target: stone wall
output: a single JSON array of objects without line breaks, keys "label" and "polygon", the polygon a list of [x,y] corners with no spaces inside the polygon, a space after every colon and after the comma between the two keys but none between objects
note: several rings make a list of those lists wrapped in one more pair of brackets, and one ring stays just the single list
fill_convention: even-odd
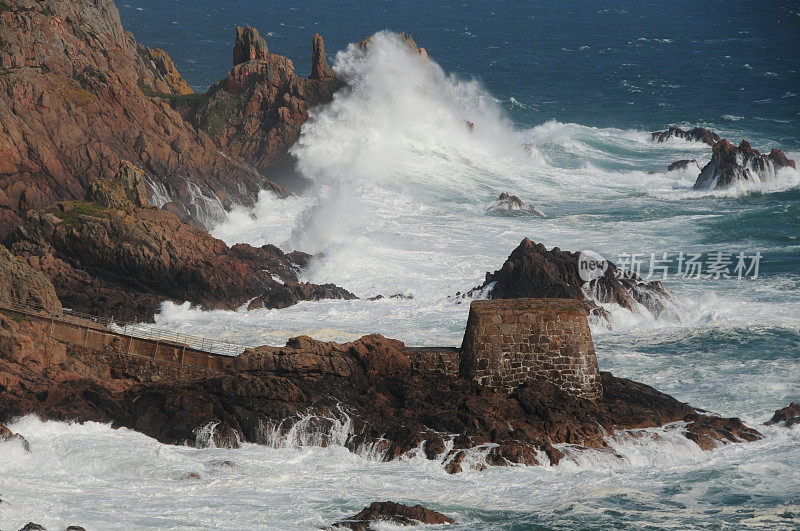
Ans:
[{"label": "stone wall", "polygon": [[580,301],[568,299],[508,299],[504,300],[480,300],[472,302],[460,357],[460,375],[493,388],[510,391],[531,380],[542,379],[551,381],[568,393],[588,399],[597,399],[602,393],[598,366],[585,309]]}]

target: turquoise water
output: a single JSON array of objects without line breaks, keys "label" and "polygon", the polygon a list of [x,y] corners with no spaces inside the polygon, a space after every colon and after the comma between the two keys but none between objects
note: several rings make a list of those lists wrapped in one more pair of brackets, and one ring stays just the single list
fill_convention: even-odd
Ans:
[{"label": "turquoise water", "polygon": [[[739,417],[765,434],[763,441],[702,451],[679,434],[680,426],[648,432],[659,437],[623,435],[609,441],[616,453],[569,450],[569,459],[558,467],[505,468],[447,476],[440,463],[410,458],[385,464],[341,448],[247,446],[240,450],[178,448],[161,445],[138,434],[97,425],[73,426],[23,419],[13,427],[30,438],[34,451],[27,459],[5,444],[0,461],[1,527],[19,527],[30,519],[54,526],[68,523],[126,528],[318,528],[382,499],[425,505],[456,517],[463,529],[670,528],[800,528],[800,430],[760,426],[775,410],[800,397],[800,173],[786,170],[775,182],[713,194],[691,190],[698,171],[665,173],[668,163],[682,158],[710,159],[710,147],[681,141],[653,144],[648,133],[672,124],[708,126],[735,142],[745,137],[761,150],[777,147],[800,159],[799,9],[797,2],[617,3],[572,2],[569,6],[538,3],[294,3],[131,2],[119,5],[123,21],[141,43],[165,47],[192,86],[201,89],[223,76],[230,66],[234,25],[257,25],[273,52],[290,56],[301,73],[309,70],[312,33],[324,34],[330,60],[353,89],[316,111],[293,151],[300,171],[314,184],[300,196],[281,201],[265,193],[253,210],[238,209],[211,232],[231,244],[243,241],[325,253],[305,274],[308,281],[337,283],[363,297],[404,293],[414,298],[304,303],[282,310],[204,312],[185,305],[165,305],[157,319],[160,325],[257,344],[280,344],[299,333],[341,342],[375,331],[414,345],[459,345],[468,307],[450,296],[480,284],[486,271],[497,269],[523,237],[574,251],[592,249],[615,261],[625,253],[762,253],[758,279],[686,279],[671,274],[664,283],[676,295],[678,318],[658,320],[611,306],[612,328],[592,323],[600,368],[646,383],[710,412]],[[429,51],[433,64],[424,67],[387,33],[378,34],[366,58],[346,45],[385,28],[409,32]],[[486,209],[505,190],[545,211],[546,218],[500,215]],[[222,458],[236,461],[234,469],[216,470],[208,464]],[[194,470],[202,474],[199,483],[179,479]],[[476,123],[474,134],[465,130],[464,119]]]}]

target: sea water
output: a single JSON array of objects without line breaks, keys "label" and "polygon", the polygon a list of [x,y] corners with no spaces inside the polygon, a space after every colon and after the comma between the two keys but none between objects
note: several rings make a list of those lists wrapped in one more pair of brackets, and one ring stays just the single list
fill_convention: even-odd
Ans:
[{"label": "sea water", "polygon": [[[321,255],[303,274],[305,281],[337,283],[363,300],[305,302],[286,309],[226,312],[166,304],[157,318],[158,325],[247,343],[279,345],[296,334],[343,342],[374,331],[416,345],[460,345],[470,300],[455,296],[481,284],[485,273],[497,269],[523,237],[571,251],[590,249],[616,261],[628,254],[720,252],[762,254],[757,279],[685,279],[671,273],[664,283],[676,296],[679,318],[656,319],[609,305],[612,325],[591,324],[601,369],[645,383],[712,413],[739,417],[765,434],[764,440],[703,451],[680,435],[680,425],[658,431],[658,439],[622,434],[609,441],[614,452],[567,450],[568,458],[557,467],[505,467],[447,475],[440,464],[414,456],[384,464],[368,453],[353,454],[335,443],[325,448],[278,441],[271,447],[246,444],[238,450],[166,446],[132,431],[95,424],[45,423],[28,416],[10,426],[27,437],[33,450],[27,455],[16,442],[3,443],[0,455],[0,529],[20,527],[30,519],[54,528],[75,523],[91,528],[319,528],[379,500],[420,503],[454,517],[465,528],[683,527],[800,527],[800,429],[760,426],[777,409],[800,397],[800,173],[785,169],[771,182],[714,192],[692,190],[698,168],[666,173],[666,165],[677,159],[710,160],[711,147],[679,140],[653,144],[648,133],[671,125],[708,127],[735,143],[745,138],[763,152],[775,147],[800,160],[799,9],[796,4],[670,2],[662,4],[576,2],[570,5],[489,3],[234,3],[130,1],[119,6],[124,23],[142,43],[164,47],[191,84],[201,91],[229,69],[234,25],[256,25],[274,52],[290,56],[301,74],[309,71],[311,34],[323,33],[333,67],[349,82],[330,104],[315,109],[292,153],[309,184],[296,196],[282,201],[264,192],[254,209],[237,208],[211,232],[228,243],[274,244]],[[516,195],[545,212],[545,218],[489,210],[501,191]],[[424,64],[385,29],[410,32],[432,59]],[[346,45],[378,32],[367,55]],[[377,294],[411,297],[364,300]],[[233,468],[214,465],[230,459]]]}]

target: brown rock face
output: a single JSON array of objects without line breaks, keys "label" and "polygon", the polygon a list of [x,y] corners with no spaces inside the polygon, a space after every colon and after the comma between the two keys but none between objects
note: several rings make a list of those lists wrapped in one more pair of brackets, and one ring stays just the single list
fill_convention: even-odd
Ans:
[{"label": "brown rock face", "polygon": [[721,138],[721,137],[712,131],[704,128],[696,127],[688,131],[671,125],[666,131],[656,132],[651,133],[651,137],[653,141],[661,143],[666,141],[670,138],[680,138],[689,141],[703,142],[713,147]]},{"label": "brown rock face", "polygon": [[334,77],[334,73],[327,61],[324,42],[322,38],[319,34],[315,34],[313,38],[312,67],[310,78],[313,79],[321,79]]},{"label": "brown rock face", "polygon": [[53,285],[47,276],[35,270],[24,260],[13,255],[4,246],[0,245],[0,301],[10,302],[15,301],[54,310],[61,309],[61,304],[57,296]]},{"label": "brown rock face", "polygon": [[167,55],[154,50],[139,52],[132,36],[123,29],[113,0],[50,2],[45,10],[26,0],[6,0],[0,21],[0,134],[0,240],[15,227],[28,209],[41,209],[57,201],[84,199],[89,183],[113,177],[124,159],[143,169],[152,185],[164,188],[182,218],[201,224],[206,212],[197,212],[198,195],[214,198],[225,208],[235,203],[251,205],[261,189],[270,189],[283,196],[289,192],[275,185],[251,167],[223,154],[207,134],[191,126],[161,97],[150,97],[167,90],[171,98],[189,102],[202,98],[187,93]]},{"label": "brown rock face", "polygon": [[[737,420],[702,415],[689,406],[647,386],[601,373],[603,396],[589,401],[566,393],[550,382],[537,380],[506,395],[457,377],[419,369],[405,356],[401,342],[373,335],[345,344],[319,342],[303,336],[289,341],[285,347],[262,347],[248,351],[233,360],[224,374],[198,379],[139,383],[114,376],[120,372],[111,357],[81,356],[76,348],[68,349],[48,336],[46,326],[0,318],[0,351],[0,381],[17,379],[6,386],[0,408],[0,422],[31,412],[46,418],[104,421],[135,429],[166,443],[207,444],[210,433],[197,430],[213,423],[215,444],[237,446],[238,440],[277,445],[301,417],[306,419],[308,444],[343,444],[352,451],[369,448],[386,461],[424,445],[425,457],[438,460],[452,472],[462,470],[467,449],[486,443],[497,444],[488,455],[486,465],[539,464],[541,450],[553,464],[564,456],[553,444],[564,442],[590,448],[607,448],[606,437],[620,430],[654,427],[677,421],[687,422],[686,435],[705,447],[720,443],[754,440],[761,436]],[[346,411],[353,429],[345,441],[329,436],[336,420],[342,420]],[[453,451],[446,452],[445,441],[453,439]]]},{"label": "brown rock face", "polygon": [[193,94],[193,91],[178,71],[172,60],[163,49],[156,48],[137,46],[137,52],[141,58],[146,68],[143,73],[150,74],[142,77],[141,82],[155,93],[175,95],[186,95]]},{"label": "brown rock face", "polygon": [[411,506],[387,501],[383,502],[374,502],[355,515],[336,523],[331,527],[338,528],[345,528],[357,531],[365,531],[374,529],[373,525],[387,524],[391,525],[412,526],[424,524],[436,525],[443,524],[455,524],[454,520],[442,514],[419,505]]},{"label": "brown rock face", "polygon": [[187,101],[173,100],[173,104],[193,125],[209,134],[226,153],[242,159],[268,175],[277,167],[288,164],[288,149],[298,139],[301,126],[309,118],[308,111],[312,106],[330,101],[334,92],[342,86],[327,63],[322,37],[315,35],[313,41],[312,75],[307,80],[296,75],[292,61],[285,57],[267,53],[267,45],[254,28],[238,28],[236,45],[234,49],[234,66],[226,78],[213,85],[208,91],[200,105]]},{"label": "brown rock face", "polygon": [[234,66],[253,60],[262,61],[267,61],[269,53],[267,44],[263,38],[259,35],[258,30],[249,26],[236,28],[236,39],[233,52],[233,60]]},{"label": "brown rock face", "polygon": [[785,422],[785,427],[789,428],[800,423],[800,404],[793,402],[788,406],[776,411],[772,418],[764,424],[769,425],[773,425],[781,422]]},{"label": "brown rock face", "polygon": [[105,208],[95,203],[83,202],[58,203],[47,210],[29,212],[25,226],[17,228],[9,240],[15,251],[25,256],[29,264],[49,277],[62,301],[70,307],[89,313],[115,316],[122,319],[151,318],[163,300],[189,301],[207,308],[235,309],[256,297],[251,307],[283,308],[302,300],[315,300],[325,298],[356,298],[350,293],[331,284],[322,286],[297,282],[298,266],[292,259],[307,263],[309,257],[298,252],[286,255],[274,246],[265,246],[259,249],[243,244],[230,248],[201,229],[181,222],[175,215],[150,207],[138,207],[128,196],[136,200],[136,172],[124,167],[120,180],[104,184],[103,190],[95,193],[113,206]]},{"label": "brown rock face", "polygon": [[632,273],[623,274],[613,263],[607,262],[608,266],[603,275],[593,280],[586,286],[579,274],[578,265],[579,253],[563,251],[556,247],[549,251],[542,245],[525,238],[511,254],[500,270],[487,274],[484,284],[471,290],[469,294],[488,289],[494,283],[488,294],[489,299],[537,298],[568,298],[582,301],[587,311],[594,315],[606,316],[606,312],[596,303],[615,303],[631,311],[647,311],[657,317],[672,310],[671,296],[658,281],[647,282]]},{"label": "brown rock face", "polygon": [[712,157],[709,163],[704,166],[694,185],[694,189],[723,189],[739,181],[748,181],[755,182],[773,180],[777,171],[782,168],[787,167],[795,168],[795,162],[787,157],[781,150],[774,149],[767,155],[763,155],[757,150],[751,147],[747,141],[743,140],[739,146],[735,146],[723,138],[714,145]]}]

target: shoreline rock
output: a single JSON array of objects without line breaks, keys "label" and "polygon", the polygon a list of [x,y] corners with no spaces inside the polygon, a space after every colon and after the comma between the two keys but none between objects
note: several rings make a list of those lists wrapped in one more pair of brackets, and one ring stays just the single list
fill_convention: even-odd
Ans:
[{"label": "shoreline rock", "polygon": [[666,130],[651,133],[651,140],[658,143],[662,143],[667,141],[671,138],[678,138],[690,141],[707,143],[710,146],[714,146],[721,138],[719,135],[709,129],[698,127],[688,130],[684,130],[678,127],[671,126]]},{"label": "shoreline rock", "polygon": [[777,410],[771,419],[764,424],[769,426],[781,423],[787,428],[800,424],[800,403],[791,402],[787,407]]},{"label": "shoreline rock", "polygon": [[455,520],[442,514],[419,505],[409,506],[389,501],[384,502],[374,502],[356,514],[333,524],[331,528],[346,528],[355,531],[366,531],[374,529],[373,525],[378,524],[402,526],[456,524]]},{"label": "shoreline rock", "polygon": [[302,300],[337,299],[355,299],[355,295],[333,284],[317,285],[299,281],[297,273],[312,257],[301,252],[285,253],[270,244],[257,249],[244,243],[230,247],[195,226],[183,223],[174,214],[145,205],[135,181],[119,180],[105,183],[93,193],[95,198],[108,206],[87,202],[58,203],[46,210],[28,212],[25,226],[16,229],[5,243],[37,273],[47,275],[60,301],[69,307],[86,313],[113,316],[119,320],[152,319],[163,301],[188,302],[210,309],[236,309],[245,304],[250,308],[284,308]]},{"label": "shoreline rock", "polygon": [[515,195],[511,195],[506,192],[502,192],[496,201],[486,209],[490,211],[498,211],[513,212],[528,213],[542,218],[546,217],[544,213],[531,204],[525,202]]},{"label": "shoreline rock", "polygon": [[738,148],[726,140],[722,139],[714,145],[711,160],[702,169],[693,187],[696,190],[724,189],[738,182],[762,182],[775,179],[777,171],[785,167],[796,168],[795,161],[787,158],[782,151],[773,148],[768,155],[763,155],[757,150],[751,147],[747,141],[743,139]]},{"label": "shoreline rock", "polygon": [[685,435],[706,450],[719,444],[756,440],[762,436],[737,419],[708,416],[649,386],[601,372],[603,395],[595,400],[574,397],[548,381],[536,380],[511,392],[494,391],[469,380],[411,363],[402,342],[372,335],[350,343],[326,343],[302,336],[288,341],[286,347],[264,347],[248,350],[233,360],[225,373],[174,381],[129,378],[114,365],[115,356],[102,357],[47,339],[46,324],[15,323],[0,316],[0,328],[10,326],[13,342],[0,341],[0,382],[15,379],[3,389],[5,399],[0,406],[0,423],[32,412],[44,419],[107,422],[139,431],[164,443],[237,447],[242,441],[277,446],[300,444],[326,445],[339,444],[355,452],[364,452],[386,461],[420,452],[453,473],[463,470],[467,462],[485,466],[556,464],[565,456],[554,444],[573,444],[573,451],[608,448],[607,438],[620,430],[636,430],[683,422]]},{"label": "shoreline rock", "polygon": [[511,254],[500,269],[492,273],[487,272],[484,283],[467,292],[466,296],[475,296],[482,292],[490,299],[537,298],[568,298],[582,301],[589,314],[607,319],[609,314],[597,303],[615,303],[632,312],[645,311],[656,317],[673,315],[672,296],[659,281],[647,282],[631,272],[623,272],[610,261],[603,275],[587,283],[580,278],[578,267],[579,253],[564,251],[557,247],[548,251],[544,246],[525,238]]}]

